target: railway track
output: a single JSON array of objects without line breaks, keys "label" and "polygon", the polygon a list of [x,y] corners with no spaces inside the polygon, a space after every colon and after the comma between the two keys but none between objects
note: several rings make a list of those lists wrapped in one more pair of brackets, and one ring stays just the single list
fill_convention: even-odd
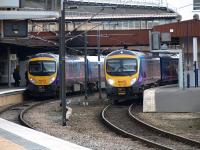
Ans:
[{"label": "railway track", "polygon": [[15,123],[23,125],[30,128],[34,128],[35,127],[31,127],[33,126],[23,118],[24,114],[25,113],[30,109],[39,105],[50,102],[50,101],[54,101],[52,100],[45,100],[43,101],[39,101],[41,102],[35,101],[31,101],[19,104],[8,106],[10,107],[7,107],[0,111],[0,117]]},{"label": "railway track", "polygon": [[187,149],[187,150],[196,149],[200,149],[200,143],[196,141],[191,140],[162,130],[160,130],[143,122],[134,116],[134,112],[133,105],[129,106],[121,106],[107,105],[102,112],[102,118],[105,124],[109,126],[111,128],[118,133],[126,137],[132,138],[134,140],[138,140],[144,143],[149,147],[151,147],[159,149],[166,149],[171,150],[178,149],[182,150]]},{"label": "railway track", "polygon": [[[2,109],[0,109],[0,118],[3,118],[9,121],[25,126],[30,128],[35,129],[28,121],[24,119],[24,114],[31,109],[37,106],[54,101],[58,100],[56,99],[43,99],[40,101],[32,99],[32,100],[27,101],[23,103],[11,105]],[[82,94],[76,93],[71,93],[66,96],[69,98],[78,97]]]},{"label": "railway track", "polygon": [[[24,114],[31,109],[40,105],[54,101],[58,100],[56,99],[43,99],[39,101],[37,100],[32,99],[32,100],[27,101],[23,103],[11,105],[2,109],[0,109],[0,118],[3,118],[9,121],[25,126],[30,128],[35,129],[28,121],[24,119]],[[70,93],[66,95],[69,98],[78,97],[82,94],[78,93]]]}]

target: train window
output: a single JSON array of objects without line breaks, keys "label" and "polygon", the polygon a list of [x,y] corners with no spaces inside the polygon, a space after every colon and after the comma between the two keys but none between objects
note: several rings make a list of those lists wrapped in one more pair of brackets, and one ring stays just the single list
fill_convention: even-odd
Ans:
[{"label": "train window", "polygon": [[56,72],[56,63],[53,61],[33,61],[35,62],[30,62],[29,65],[29,73],[33,75],[42,75],[40,76],[47,75],[51,75],[51,74]]},{"label": "train window", "polygon": [[29,65],[29,72],[32,73],[37,73],[42,71],[42,67],[41,62],[30,62]]},{"label": "train window", "polygon": [[123,71],[136,72],[137,66],[136,68],[137,64],[136,66],[136,60],[134,59],[125,59],[127,60],[123,60]]},{"label": "train window", "polygon": [[120,60],[112,59],[114,60],[108,60],[107,63],[107,72],[117,72],[120,67]]},{"label": "train window", "polygon": [[108,60],[106,64],[107,64],[106,69],[108,74],[115,75],[123,75],[123,76],[127,75],[131,75],[135,73],[136,73],[137,69],[137,60],[135,59],[111,59],[113,60]]},{"label": "train window", "polygon": [[44,61],[43,64],[43,72],[53,73],[56,72],[56,67],[55,62],[51,61],[53,62],[49,61]]},{"label": "train window", "polygon": [[78,77],[80,70],[78,64],[80,63],[75,62],[73,68],[74,66],[73,70],[74,72],[74,76]]}]

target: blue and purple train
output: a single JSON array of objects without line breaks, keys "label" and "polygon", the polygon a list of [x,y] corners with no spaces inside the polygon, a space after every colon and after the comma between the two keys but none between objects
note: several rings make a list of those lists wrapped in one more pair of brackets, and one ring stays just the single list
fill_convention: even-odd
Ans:
[{"label": "blue and purple train", "polygon": [[[59,57],[57,54],[45,53],[34,54],[29,60],[28,63],[28,84],[27,89],[29,93],[33,96],[38,97],[50,96],[54,96],[58,95],[59,87]],[[65,61],[65,73],[66,89],[66,93],[72,92],[83,91],[84,91],[85,77],[85,60],[83,56],[66,56]],[[88,67],[88,84],[87,82],[88,87],[92,88],[96,88],[98,84],[98,60],[97,56],[89,56],[87,57]],[[102,71],[101,69],[102,74],[101,75],[102,81],[104,81],[103,64],[104,59],[102,56],[100,63]]]},{"label": "blue and purple train", "polygon": [[120,49],[111,53],[105,58],[104,67],[106,82],[106,90],[108,98],[113,100],[116,103],[123,98],[130,99],[134,97],[142,94],[145,89],[156,86],[160,85],[167,84],[177,83],[178,79],[178,75],[177,71],[178,65],[178,59],[170,56],[155,56],[151,53],[146,54],[141,52],[136,51],[132,51],[124,49]]}]

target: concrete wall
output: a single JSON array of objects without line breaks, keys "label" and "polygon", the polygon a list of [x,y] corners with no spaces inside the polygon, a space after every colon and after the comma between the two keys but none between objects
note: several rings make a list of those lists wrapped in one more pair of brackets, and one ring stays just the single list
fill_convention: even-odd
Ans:
[{"label": "concrete wall", "polygon": [[176,87],[160,87],[162,88],[157,88],[145,90],[144,93],[143,108],[143,112],[200,112],[200,99],[199,95],[200,91],[200,88],[191,88],[183,90],[180,89]]},{"label": "concrete wall", "polygon": [[12,93],[6,94],[1,94],[0,97],[0,106],[10,105],[11,104],[15,104],[22,103],[24,98],[23,96],[23,92],[16,92]]}]

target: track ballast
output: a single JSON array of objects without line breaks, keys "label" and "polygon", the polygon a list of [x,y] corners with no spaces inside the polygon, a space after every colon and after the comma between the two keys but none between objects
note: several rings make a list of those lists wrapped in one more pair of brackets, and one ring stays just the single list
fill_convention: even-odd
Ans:
[{"label": "track ballast", "polygon": [[122,106],[108,105],[102,112],[102,116],[103,120],[106,124],[117,132],[124,136],[131,138],[135,140],[138,140],[145,143],[148,147],[152,147],[160,149],[178,149],[182,150],[187,149],[200,149],[200,143],[183,137],[177,136],[173,134],[168,134],[168,133],[161,130],[159,132],[154,128],[150,126],[147,125],[149,124],[143,124],[143,122],[137,122],[139,121],[131,118],[134,117],[134,110],[132,104],[130,107],[126,106]]}]

